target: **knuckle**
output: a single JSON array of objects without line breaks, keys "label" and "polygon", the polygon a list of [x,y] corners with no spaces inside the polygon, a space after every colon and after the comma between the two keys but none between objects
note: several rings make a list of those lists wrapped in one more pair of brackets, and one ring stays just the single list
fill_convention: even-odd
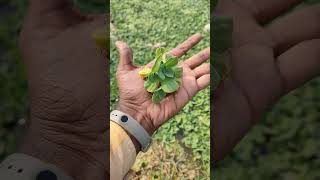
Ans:
[{"label": "knuckle", "polygon": [[131,53],[131,49],[127,46],[123,46],[125,47],[121,47],[123,48],[121,49],[123,54],[127,54]]},{"label": "knuckle", "polygon": [[208,63],[205,64],[205,69],[208,70],[210,70],[210,64]]},{"label": "knuckle", "polygon": [[203,52],[198,54],[197,53],[197,57],[201,59],[202,60],[203,60],[207,59],[207,53]]}]

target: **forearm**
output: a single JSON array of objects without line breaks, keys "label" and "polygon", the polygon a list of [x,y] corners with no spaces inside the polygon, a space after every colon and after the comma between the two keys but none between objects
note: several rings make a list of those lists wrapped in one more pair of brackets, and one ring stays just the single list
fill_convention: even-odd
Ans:
[{"label": "forearm", "polygon": [[139,151],[139,144],[134,138],[129,136],[124,129],[115,123],[111,121],[110,122],[110,179],[123,179],[123,178],[131,168],[135,161],[137,152]]}]

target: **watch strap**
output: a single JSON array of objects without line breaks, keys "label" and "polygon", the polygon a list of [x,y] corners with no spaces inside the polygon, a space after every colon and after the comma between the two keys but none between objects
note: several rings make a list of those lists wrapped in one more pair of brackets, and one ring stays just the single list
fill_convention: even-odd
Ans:
[{"label": "watch strap", "polygon": [[110,113],[110,120],[118,124],[133,136],[134,136],[136,140],[140,143],[142,152],[146,152],[149,148],[152,140],[150,136],[146,130],[133,118],[129,115],[120,111],[116,110],[115,110]]},{"label": "watch strap", "polygon": [[70,176],[66,175],[63,171],[54,165],[43,162],[40,160],[28,155],[24,154],[17,153],[9,156],[0,164],[0,179],[3,180],[74,180]]}]

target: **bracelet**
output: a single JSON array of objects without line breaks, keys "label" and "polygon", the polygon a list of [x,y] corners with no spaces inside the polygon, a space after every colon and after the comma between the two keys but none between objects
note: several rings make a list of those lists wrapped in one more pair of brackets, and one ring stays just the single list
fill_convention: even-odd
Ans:
[{"label": "bracelet", "polygon": [[74,180],[70,176],[66,175],[63,171],[54,165],[43,162],[40,160],[25,154],[20,154],[16,153],[9,156],[0,164],[0,179],[9,180],[45,180]]},{"label": "bracelet", "polygon": [[110,113],[110,120],[118,124],[133,136],[134,136],[136,140],[140,143],[142,152],[146,152],[149,148],[151,144],[152,139],[151,138],[147,131],[133,118],[129,115],[120,111],[116,110],[115,110]]}]

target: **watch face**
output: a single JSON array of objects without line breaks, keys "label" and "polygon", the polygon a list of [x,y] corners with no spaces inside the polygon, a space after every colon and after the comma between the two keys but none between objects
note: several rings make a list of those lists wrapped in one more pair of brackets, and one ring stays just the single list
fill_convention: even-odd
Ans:
[{"label": "watch face", "polygon": [[152,140],[150,136],[140,124],[129,115],[126,114],[122,112],[115,110],[116,111],[112,111],[110,115],[112,121],[118,124],[131,134],[131,135],[135,137],[140,144],[141,146],[141,150],[142,152],[146,152],[149,148],[151,144]]},{"label": "watch face", "polygon": [[56,175],[56,174],[49,170],[44,170],[46,171],[42,171],[37,175],[36,180],[56,180],[58,179]]},{"label": "watch face", "polygon": [[121,121],[125,123],[128,121],[128,116],[124,115],[122,116],[121,117]]}]

